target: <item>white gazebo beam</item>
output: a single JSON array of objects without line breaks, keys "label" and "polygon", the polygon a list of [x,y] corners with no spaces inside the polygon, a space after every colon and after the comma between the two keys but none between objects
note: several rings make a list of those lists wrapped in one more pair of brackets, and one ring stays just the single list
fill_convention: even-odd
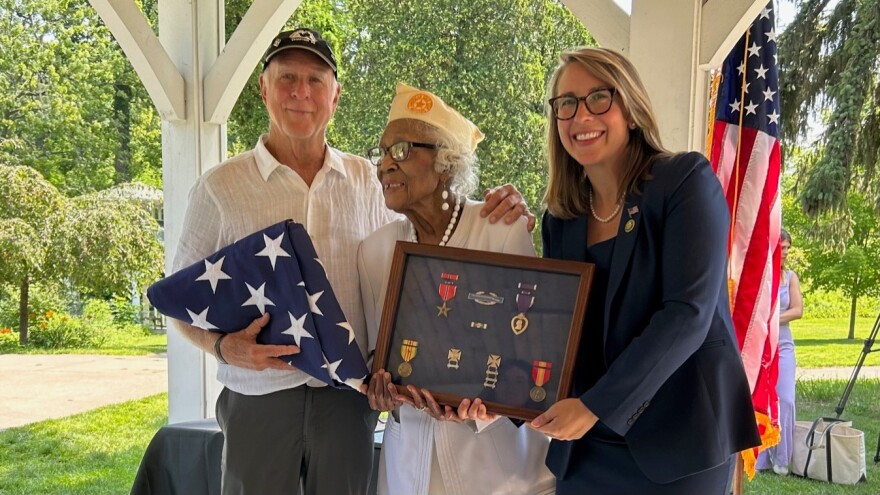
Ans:
[{"label": "white gazebo beam", "polygon": [[630,44],[630,16],[612,0],[563,0],[562,2],[584,25],[600,46],[620,51],[625,54],[629,52]]},{"label": "white gazebo beam", "polygon": [[270,41],[278,32],[303,0],[255,0],[248,10],[221,53],[210,69],[204,80],[204,121],[218,124],[226,123],[236,101],[263,52]]},{"label": "white gazebo beam", "polygon": [[186,119],[184,79],[158,39],[142,13],[132,0],[89,0],[130,61],[162,118],[169,121],[182,121]]},{"label": "white gazebo beam", "polygon": [[701,44],[700,49],[699,64],[706,68],[719,67],[735,44],[767,5],[767,0],[710,0],[703,7],[700,29]]}]

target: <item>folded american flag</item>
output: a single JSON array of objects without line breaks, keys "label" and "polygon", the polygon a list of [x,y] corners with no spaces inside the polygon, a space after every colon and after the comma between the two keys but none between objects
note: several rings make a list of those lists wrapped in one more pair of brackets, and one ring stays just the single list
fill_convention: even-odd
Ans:
[{"label": "folded american flag", "polygon": [[227,333],[242,330],[266,311],[270,314],[270,321],[259,333],[257,341],[264,344],[298,345],[302,352],[280,358],[317,379],[334,386],[341,383],[357,389],[369,373],[355,338],[354,331],[344,316],[308,234],[302,225],[286,220],[244,238],[150,286],[147,295],[154,307],[163,314],[209,331]]}]

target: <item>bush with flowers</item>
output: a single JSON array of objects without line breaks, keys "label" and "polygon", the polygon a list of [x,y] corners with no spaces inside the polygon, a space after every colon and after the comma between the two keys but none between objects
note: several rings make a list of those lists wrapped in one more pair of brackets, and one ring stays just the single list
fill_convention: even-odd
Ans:
[{"label": "bush with flowers", "polygon": [[71,348],[94,348],[102,346],[108,338],[106,326],[89,324],[82,318],[72,316],[66,313],[49,310],[37,317],[29,333],[29,343],[35,347],[50,349]]},{"label": "bush with flowers", "polygon": [[0,330],[0,354],[9,353],[14,351],[20,347],[19,342],[19,334],[8,327],[2,327]]}]

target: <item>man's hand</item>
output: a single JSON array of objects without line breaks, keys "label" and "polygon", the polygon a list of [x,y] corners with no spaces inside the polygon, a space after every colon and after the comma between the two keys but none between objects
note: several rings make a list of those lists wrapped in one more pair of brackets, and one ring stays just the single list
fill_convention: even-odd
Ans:
[{"label": "man's hand", "polygon": [[553,404],[549,409],[529,423],[530,427],[552,438],[559,440],[576,440],[581,438],[598,422],[598,417],[583,404],[578,398],[568,398]]},{"label": "man's hand", "polygon": [[269,369],[290,370],[297,369],[278,357],[300,353],[300,347],[293,345],[265,345],[256,343],[256,338],[260,331],[269,321],[269,314],[266,313],[256,319],[247,327],[240,331],[228,334],[221,344],[221,354],[228,364],[244,368],[259,370]]},{"label": "man's hand", "polygon": [[506,224],[511,224],[524,215],[527,219],[527,228],[530,233],[535,228],[536,217],[529,211],[528,207],[519,191],[513,185],[508,183],[502,186],[486,189],[483,193],[485,204],[481,211],[481,217],[489,217],[490,223],[496,223],[501,217]]}]

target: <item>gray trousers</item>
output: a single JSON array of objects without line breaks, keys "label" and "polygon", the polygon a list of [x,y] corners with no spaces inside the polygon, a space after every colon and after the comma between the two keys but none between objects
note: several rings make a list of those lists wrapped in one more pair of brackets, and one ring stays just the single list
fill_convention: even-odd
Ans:
[{"label": "gray trousers", "polygon": [[217,418],[224,435],[222,495],[300,495],[303,487],[305,495],[362,495],[367,492],[372,471],[373,439],[378,413],[370,409],[365,396],[353,390],[302,386],[261,396],[242,395],[224,388],[218,399],[216,410]]}]

